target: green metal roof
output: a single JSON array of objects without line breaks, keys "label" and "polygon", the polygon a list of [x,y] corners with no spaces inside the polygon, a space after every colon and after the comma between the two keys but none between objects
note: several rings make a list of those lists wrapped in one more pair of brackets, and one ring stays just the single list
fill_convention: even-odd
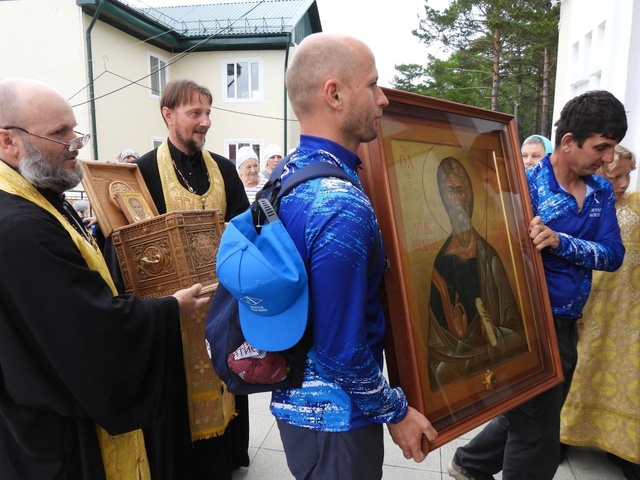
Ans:
[{"label": "green metal roof", "polygon": [[237,3],[226,3],[184,6],[176,6],[140,9],[144,14],[186,36],[194,36],[207,35],[214,33],[220,35],[255,35],[275,33],[292,32],[295,26],[306,13],[315,0],[268,0]]},{"label": "green metal roof", "polygon": [[292,41],[299,42],[307,35],[322,31],[316,0],[273,0],[212,4],[190,5],[150,8],[138,8],[124,0],[76,0],[76,4],[81,7],[84,13],[93,17],[97,11],[99,20],[158,47],[173,52],[180,52],[198,45],[198,51],[253,49],[285,49]]}]

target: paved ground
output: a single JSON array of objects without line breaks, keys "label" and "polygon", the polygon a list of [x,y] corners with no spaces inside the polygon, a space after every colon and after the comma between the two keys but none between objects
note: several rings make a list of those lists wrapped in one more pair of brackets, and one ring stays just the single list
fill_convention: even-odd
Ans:
[{"label": "paved ground", "polygon": [[[251,465],[234,473],[234,480],[289,480],[294,479],[287,469],[285,457],[275,421],[268,409],[270,394],[250,394],[250,449]],[[465,443],[478,432],[475,430],[452,442],[430,453],[425,461],[419,464],[404,459],[400,450],[393,443],[387,432],[385,436],[385,458],[383,474],[383,480],[450,480],[446,467],[456,447]],[[604,452],[594,449],[571,447],[568,452],[567,459],[559,468],[554,480],[625,480],[620,470],[606,459]],[[502,479],[499,474],[495,479]]]}]

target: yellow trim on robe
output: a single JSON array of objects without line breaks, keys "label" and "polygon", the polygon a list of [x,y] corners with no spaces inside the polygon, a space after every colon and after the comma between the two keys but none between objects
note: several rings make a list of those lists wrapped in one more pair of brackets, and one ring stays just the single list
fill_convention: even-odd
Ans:
[{"label": "yellow trim on robe", "polygon": [[[237,415],[235,408],[235,397],[227,391],[226,385],[219,378],[213,369],[206,347],[205,338],[205,322],[210,303],[207,307],[189,316],[181,316],[181,326],[185,372],[187,383],[188,406],[192,441],[210,438],[224,433],[230,420]],[[202,196],[191,193],[180,184],[171,158],[167,140],[157,150],[157,161],[167,212],[182,210],[217,209],[225,217],[227,208],[224,181],[217,164],[206,149],[202,151],[204,161],[210,180],[210,188]]]},{"label": "yellow trim on robe", "polygon": [[182,210],[218,209],[225,218],[227,206],[224,181],[218,165],[213,159],[208,151],[204,150],[202,152],[204,163],[210,179],[210,188],[201,196],[190,192],[181,185],[176,174],[166,139],[157,150],[157,164],[161,181],[167,212]]}]

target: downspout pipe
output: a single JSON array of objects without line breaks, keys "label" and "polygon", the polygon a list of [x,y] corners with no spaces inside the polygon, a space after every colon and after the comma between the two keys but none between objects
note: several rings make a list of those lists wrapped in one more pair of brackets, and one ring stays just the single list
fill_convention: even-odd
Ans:
[{"label": "downspout pipe", "polygon": [[287,74],[289,56],[291,41],[291,33],[289,32],[287,36],[287,43],[285,57],[284,69],[284,73],[285,81],[283,82],[284,88],[284,126],[283,133],[284,137],[283,148],[283,152],[286,156],[286,153],[289,149],[287,141],[288,137],[288,94],[286,84],[286,72]]},{"label": "downspout pipe", "polygon": [[91,32],[104,6],[104,0],[96,0],[98,6],[86,31],[86,46],[87,52],[88,74],[89,93],[90,101],[90,115],[91,121],[92,141],[93,159],[98,161],[98,141],[96,116],[95,99],[94,83],[93,64],[91,38]]}]

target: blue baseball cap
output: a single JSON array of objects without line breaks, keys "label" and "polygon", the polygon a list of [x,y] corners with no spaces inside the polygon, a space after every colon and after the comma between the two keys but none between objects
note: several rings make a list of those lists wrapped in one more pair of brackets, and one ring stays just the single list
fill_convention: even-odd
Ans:
[{"label": "blue baseball cap", "polygon": [[221,238],[217,256],[217,274],[220,282],[238,301],[240,323],[244,337],[250,345],[260,350],[273,351],[285,350],[295,345],[302,337],[307,324],[309,305],[307,272],[303,261],[291,238],[280,220],[271,221],[262,226],[260,235],[255,230],[251,208],[231,220],[225,229]]}]

